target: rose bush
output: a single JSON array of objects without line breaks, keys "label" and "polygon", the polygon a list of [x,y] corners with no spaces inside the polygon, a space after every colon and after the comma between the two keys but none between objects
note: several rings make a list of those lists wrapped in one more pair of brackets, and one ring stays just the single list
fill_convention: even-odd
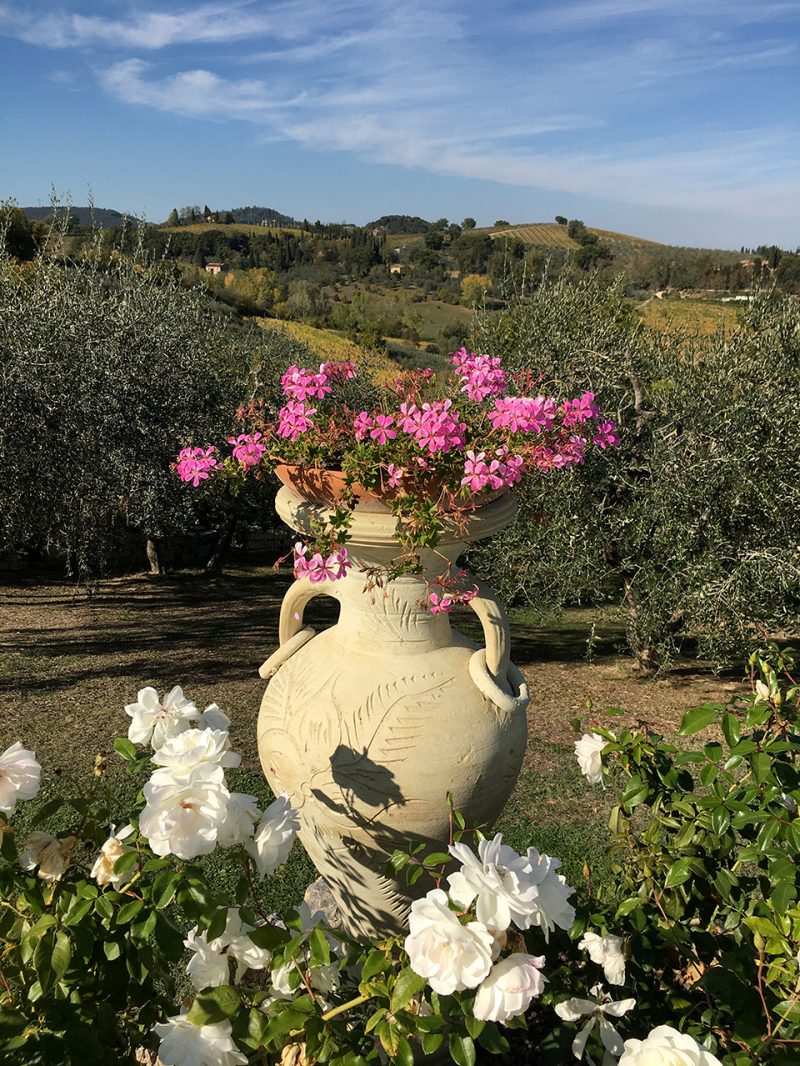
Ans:
[{"label": "rose bush", "polygon": [[[232,791],[228,775],[238,764],[223,711],[214,704],[203,712],[178,688],[162,699],[147,689],[128,707],[130,730],[115,746],[141,790],[125,825],[110,823],[111,785],[101,759],[87,791],[68,798],[69,826],[62,796],[41,803],[21,841],[11,820],[20,804],[36,799],[41,770],[34,754],[17,741],[0,755],[0,1049],[4,1061],[32,1064],[139,1061],[147,1048],[167,1066],[234,1066],[245,1063],[362,1066],[388,1062],[408,1066],[441,1049],[459,1066],[511,1049],[515,1029],[531,1024],[529,1061],[562,1065],[568,1061],[627,1066],[744,1066],[752,1062],[789,1066],[800,1043],[800,913],[797,901],[799,704],[791,656],[774,648],[751,661],[751,692],[725,706],[707,705],[686,714],[681,733],[719,728],[700,750],[677,749],[642,725],[615,733],[594,721],[590,760],[579,764],[592,781],[600,773],[609,789],[622,785],[612,815],[615,879],[581,896],[565,883],[556,860],[531,847],[522,855],[501,840],[470,832],[456,810],[448,851],[426,854],[422,844],[394,854],[389,867],[412,883],[429,877],[432,887],[412,905],[407,935],[360,943],[303,905],[282,917],[263,912],[254,886],[286,859],[299,824],[287,796],[260,810],[255,797]],[[225,848],[234,880],[225,896],[210,887],[200,856]]]}]

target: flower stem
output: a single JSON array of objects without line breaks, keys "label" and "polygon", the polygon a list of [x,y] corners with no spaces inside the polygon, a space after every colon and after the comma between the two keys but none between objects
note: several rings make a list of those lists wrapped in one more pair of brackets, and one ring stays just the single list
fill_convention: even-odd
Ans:
[{"label": "flower stem", "polygon": [[352,1008],[368,1001],[370,997],[366,995],[360,995],[332,1009],[322,1016],[322,1021],[328,1021]]}]

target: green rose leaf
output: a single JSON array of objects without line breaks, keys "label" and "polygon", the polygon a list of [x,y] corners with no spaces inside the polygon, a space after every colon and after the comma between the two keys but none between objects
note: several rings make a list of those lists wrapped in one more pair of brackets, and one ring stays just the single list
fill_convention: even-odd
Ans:
[{"label": "green rose leaf", "polygon": [[455,1033],[450,1033],[449,1044],[450,1055],[454,1062],[459,1066],[474,1066],[476,1059],[475,1045],[471,1037],[462,1035]]},{"label": "green rose leaf", "polygon": [[241,999],[237,991],[229,985],[222,985],[198,993],[187,1015],[189,1021],[197,1025],[209,1025],[218,1023],[235,1016],[241,1004]]},{"label": "green rose leaf", "polygon": [[707,727],[717,720],[718,713],[721,708],[719,704],[706,704],[689,710],[683,717],[678,733],[682,736],[692,735]]},{"label": "green rose leaf", "polygon": [[426,980],[418,975],[409,967],[405,967],[399,973],[395,981],[392,993],[390,1007],[391,1012],[395,1013],[406,1006],[412,998],[420,992],[426,985]]}]

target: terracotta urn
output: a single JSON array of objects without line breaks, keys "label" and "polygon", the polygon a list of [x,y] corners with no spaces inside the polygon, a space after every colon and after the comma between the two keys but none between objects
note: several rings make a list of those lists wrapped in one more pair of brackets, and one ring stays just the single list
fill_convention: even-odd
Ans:
[{"label": "terracotta urn", "polygon": [[[470,825],[492,826],[516,783],[526,746],[528,692],[525,681],[509,657],[510,634],[505,613],[491,589],[475,579],[479,594],[469,603],[483,626],[484,646],[479,647],[451,625],[448,614],[432,614],[426,603],[425,575],[432,579],[463,552],[466,542],[445,534],[436,549],[422,553],[423,574],[402,577],[365,592],[364,569],[386,564],[398,554],[397,519],[385,504],[366,500],[355,509],[347,547],[355,567],[341,580],[316,584],[302,577],[288,589],[281,608],[278,650],[261,666],[260,675],[268,681],[258,723],[259,756],[273,792],[287,792],[300,815],[302,842],[335,897],[349,932],[369,938],[402,931],[412,899],[431,888],[424,877],[412,888],[386,871],[392,852],[422,840],[428,850],[446,850],[449,833],[448,791]],[[327,503],[301,496],[286,484],[277,494],[276,511],[291,528],[305,534],[330,511]],[[503,528],[515,514],[516,500],[508,493],[477,508],[469,519],[469,540],[483,538]],[[317,634],[303,619],[307,604],[321,594],[339,601],[338,623]]]}]

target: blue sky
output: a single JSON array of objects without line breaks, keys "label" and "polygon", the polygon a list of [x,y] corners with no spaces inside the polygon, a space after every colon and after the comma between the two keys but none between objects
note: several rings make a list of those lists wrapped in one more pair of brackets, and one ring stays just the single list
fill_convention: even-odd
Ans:
[{"label": "blue sky", "polygon": [[0,195],[26,204],[47,203],[51,187],[83,204],[90,185],[96,204],[163,220],[173,206],[206,202],[214,209],[259,203],[304,218],[363,223],[384,213],[523,222],[551,220],[556,213],[671,243],[727,247],[773,243],[793,248],[800,244],[800,0],[458,0],[283,0],[276,2],[237,0],[158,5],[104,0],[0,2],[0,81],[4,102],[0,127]]}]

